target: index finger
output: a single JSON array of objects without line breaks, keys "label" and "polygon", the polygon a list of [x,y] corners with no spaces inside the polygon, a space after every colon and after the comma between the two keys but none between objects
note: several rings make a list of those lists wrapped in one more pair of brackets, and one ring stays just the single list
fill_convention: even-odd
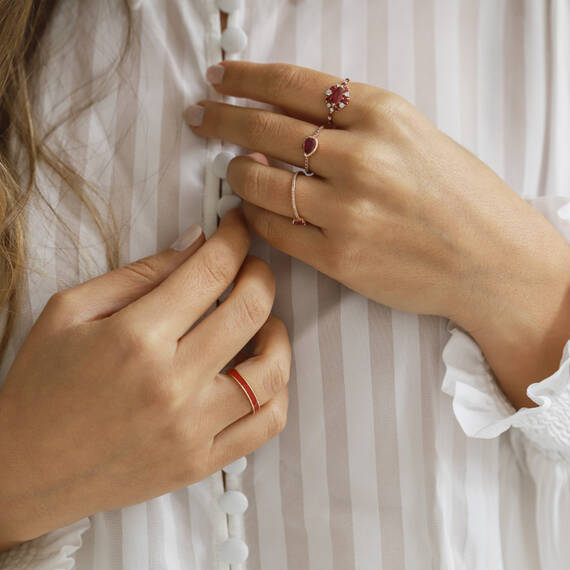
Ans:
[{"label": "index finger", "polygon": [[[275,105],[296,117],[318,124],[326,124],[328,112],[325,101],[325,92],[345,79],[307,68],[281,63],[272,63],[264,64],[241,61],[226,60],[208,70],[207,74],[217,91],[225,95],[251,99]],[[357,124],[363,117],[365,112],[365,104],[370,87],[364,84],[351,82],[349,86],[350,94],[350,103],[343,109],[334,113],[334,124],[338,127],[346,127]]]}]

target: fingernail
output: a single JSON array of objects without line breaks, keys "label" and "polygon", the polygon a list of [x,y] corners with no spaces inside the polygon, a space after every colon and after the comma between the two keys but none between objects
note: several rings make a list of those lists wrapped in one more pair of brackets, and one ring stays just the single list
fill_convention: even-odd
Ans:
[{"label": "fingernail", "polygon": [[203,120],[204,111],[204,107],[200,105],[193,105],[188,107],[184,113],[184,117],[186,122],[191,126],[197,127],[201,125]]},{"label": "fingernail", "polygon": [[225,70],[224,66],[217,64],[218,65],[213,65],[208,68],[206,74],[206,79],[215,86],[221,83],[224,75]]},{"label": "fingernail", "polygon": [[249,154],[248,153],[248,157],[254,160],[259,163],[264,164],[266,164],[266,160],[264,155],[263,154],[254,152]]},{"label": "fingernail", "polygon": [[192,245],[199,239],[202,234],[202,227],[198,224],[194,224],[186,229],[177,239],[170,247],[172,249],[176,251],[184,251]]}]

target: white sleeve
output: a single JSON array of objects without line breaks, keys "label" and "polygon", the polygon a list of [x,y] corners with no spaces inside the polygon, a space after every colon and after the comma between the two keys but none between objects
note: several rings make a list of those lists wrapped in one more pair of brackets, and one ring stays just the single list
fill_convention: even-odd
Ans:
[{"label": "white sleeve", "polygon": [[[468,333],[450,320],[446,329],[452,334],[444,348],[442,356],[446,369],[441,390],[451,396],[453,409],[456,419],[467,436],[477,438],[493,438],[512,428],[509,434],[512,443],[519,450],[522,463],[534,482],[536,493],[536,517],[541,563],[541,567],[553,570],[568,568],[561,561],[570,561],[570,542],[566,537],[570,522],[570,339],[564,347],[559,367],[551,376],[528,386],[527,395],[538,407],[515,410],[498,385],[496,378],[478,345]],[[570,200],[559,197],[545,197],[528,201],[538,210],[570,241]]]},{"label": "white sleeve", "polygon": [[82,541],[81,535],[91,526],[88,518],[84,518],[68,526],[46,534],[35,539],[26,542],[10,550],[0,553],[0,570],[71,570],[74,566],[73,553],[80,548]]},{"label": "white sleeve", "polygon": [[501,390],[491,369],[478,345],[469,334],[450,321],[447,328],[451,335],[443,351],[443,358],[446,368],[442,389],[453,398],[452,404],[456,418],[467,436],[478,438],[493,438],[513,427],[519,429],[531,445],[548,457],[570,463],[570,340],[566,343],[558,370],[549,377],[528,387],[527,395],[538,407],[515,410]]}]

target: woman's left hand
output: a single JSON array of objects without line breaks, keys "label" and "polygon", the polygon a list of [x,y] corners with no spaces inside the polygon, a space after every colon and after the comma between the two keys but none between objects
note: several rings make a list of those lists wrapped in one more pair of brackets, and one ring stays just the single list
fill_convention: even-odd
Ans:
[{"label": "woman's left hand", "polygon": [[[531,334],[527,327],[548,327],[568,284],[569,246],[559,232],[480,160],[435,127],[411,104],[394,93],[364,84],[350,82],[350,104],[333,114],[336,129],[323,129],[318,136],[319,146],[310,159],[311,177],[297,176],[296,201],[300,215],[310,223],[306,226],[292,226],[291,171],[270,166],[263,155],[238,156],[230,162],[226,176],[232,189],[244,199],[243,211],[252,228],[269,243],[374,300],[403,311],[447,316],[477,337],[512,339]],[[220,93],[272,104],[284,113],[201,100],[203,116],[195,106],[185,116],[197,134],[230,142],[299,167],[304,167],[303,140],[326,122],[325,91],[341,79],[317,71],[289,65],[225,61],[223,76],[215,87]],[[209,76],[222,75],[219,66]]]}]

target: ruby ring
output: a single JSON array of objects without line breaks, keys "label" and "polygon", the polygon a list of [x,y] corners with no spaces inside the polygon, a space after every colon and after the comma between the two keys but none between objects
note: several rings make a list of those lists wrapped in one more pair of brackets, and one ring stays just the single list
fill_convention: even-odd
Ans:
[{"label": "ruby ring", "polygon": [[305,161],[305,165],[304,174],[311,177],[314,173],[310,171],[309,164],[309,159],[316,151],[318,147],[318,136],[324,127],[322,124],[313,134],[309,136],[304,139],[302,145],[304,156]]},{"label": "ruby ring", "polygon": [[325,101],[328,113],[328,117],[327,118],[329,127],[333,127],[333,113],[343,109],[350,103],[350,96],[349,85],[350,79],[346,78],[345,80],[330,87],[325,93]]}]

